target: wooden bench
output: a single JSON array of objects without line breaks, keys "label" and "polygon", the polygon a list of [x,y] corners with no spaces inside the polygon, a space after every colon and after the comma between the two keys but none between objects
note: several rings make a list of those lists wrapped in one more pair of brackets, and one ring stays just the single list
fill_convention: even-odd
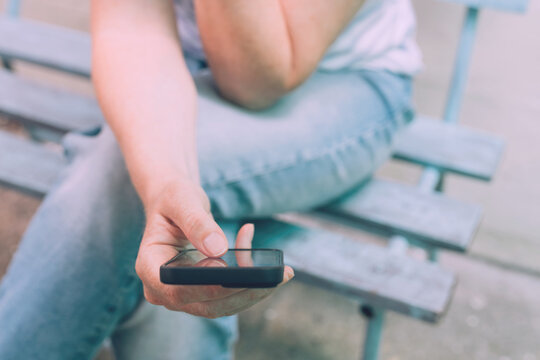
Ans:
[{"label": "wooden bench", "polygon": [[[284,249],[286,262],[294,267],[299,280],[357,299],[368,322],[363,359],[377,359],[386,309],[429,322],[435,322],[443,316],[449,305],[456,283],[455,275],[435,264],[437,249],[466,252],[480,223],[481,207],[455,200],[442,194],[444,173],[452,173],[487,181],[494,176],[504,145],[501,138],[455,124],[466,80],[479,7],[493,7],[501,10],[524,11],[528,0],[452,0],[468,5],[466,13],[444,121],[418,116],[414,123],[400,136],[395,145],[393,158],[426,167],[418,185],[414,187],[383,179],[371,179],[337,201],[313,212],[338,223],[389,238],[389,247],[382,247],[356,241],[329,231],[304,227],[274,219],[264,220],[266,233],[257,233],[254,245],[260,247],[275,247]],[[94,98],[79,95],[20,77],[12,68],[13,62],[23,61],[85,77],[90,77],[90,39],[87,33],[18,18],[19,1],[9,1],[7,15],[0,17],[0,54],[6,69],[0,71],[0,113],[24,125],[30,136],[22,137],[0,131],[0,183],[38,197],[45,195],[66,163],[59,146],[49,146],[49,142],[58,142],[66,132],[90,128],[103,122],[103,116]],[[427,249],[431,263],[407,257],[405,251],[409,244]],[[340,261],[327,262],[329,257]]]}]

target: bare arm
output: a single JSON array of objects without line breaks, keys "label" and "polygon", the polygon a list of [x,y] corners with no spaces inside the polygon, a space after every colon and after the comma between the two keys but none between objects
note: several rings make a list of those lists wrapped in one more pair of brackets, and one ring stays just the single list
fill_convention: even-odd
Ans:
[{"label": "bare arm", "polygon": [[198,181],[198,173],[195,148],[196,92],[192,79],[185,64],[177,35],[173,9],[170,1],[140,0],[93,0],[92,7],[93,80],[101,107],[123,150],[133,181],[144,201],[158,186],[155,175],[159,173],[164,181],[182,176]]},{"label": "bare arm", "polygon": [[286,93],[300,84],[312,73],[327,49],[363,4],[364,0],[239,0],[219,1],[195,0],[197,19],[203,43],[214,77],[223,96],[245,107],[257,109],[270,105]]},{"label": "bare arm", "polygon": [[[146,226],[136,262],[136,270],[143,283],[145,297],[151,303],[205,317],[215,317],[233,314],[254,304],[270,294],[272,290],[246,289],[227,289],[217,286],[176,286],[161,284],[159,277],[159,266],[177,254],[177,248],[191,243],[207,255],[220,256],[227,250],[227,241],[223,232],[211,215],[209,201],[199,183],[195,138],[196,104],[196,89],[184,62],[177,34],[171,0],[92,0],[93,78],[99,101],[105,116],[117,138],[124,155],[132,181],[144,204],[146,215]],[[250,247],[254,227],[244,226],[236,237],[240,245]],[[293,276],[292,269],[287,268],[284,283]]]}]

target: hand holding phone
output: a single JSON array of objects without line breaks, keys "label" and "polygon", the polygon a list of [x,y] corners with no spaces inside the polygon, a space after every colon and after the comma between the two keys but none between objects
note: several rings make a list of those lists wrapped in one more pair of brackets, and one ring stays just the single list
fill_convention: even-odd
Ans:
[{"label": "hand holding phone", "polygon": [[[155,275],[155,279],[147,279],[144,289],[146,298],[151,304],[162,305],[171,310],[187,312],[194,315],[213,318],[235,314],[248,308],[270,295],[276,288],[229,288],[218,285],[172,285],[163,283],[160,279],[160,265],[179,255],[178,248],[175,244],[178,240],[171,238],[167,239],[168,233],[156,232],[145,238],[142,245],[144,249],[139,251],[139,255],[144,257],[139,265],[152,267],[146,273]],[[236,249],[250,249],[255,227],[251,224],[245,224],[238,232],[236,240]],[[204,258],[196,259],[200,267],[215,267],[226,265],[227,259],[219,258]],[[230,252],[236,254],[234,258],[237,264],[255,265],[257,260],[243,252]],[[278,285],[286,283],[294,276],[293,269],[284,265],[282,275],[283,281]]]},{"label": "hand holding phone", "polygon": [[160,278],[163,283],[182,285],[219,285],[234,288],[266,288],[275,287],[283,281],[284,268],[282,251],[277,249],[230,249],[220,258],[210,258],[195,249],[182,250],[173,258],[160,267]]}]

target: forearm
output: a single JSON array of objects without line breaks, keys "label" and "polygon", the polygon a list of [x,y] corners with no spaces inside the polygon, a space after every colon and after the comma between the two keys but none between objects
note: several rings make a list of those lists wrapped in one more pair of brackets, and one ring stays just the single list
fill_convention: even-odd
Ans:
[{"label": "forearm", "polygon": [[124,155],[133,182],[143,201],[154,194],[163,183],[174,178],[187,178],[198,182],[198,173],[195,138],[196,102],[196,91],[191,77],[186,67],[176,36],[149,29],[136,32],[120,24],[111,32],[103,31],[99,24],[93,24],[93,78],[99,102],[106,118],[116,136]]},{"label": "forearm", "polygon": [[[207,57],[215,79],[223,95],[228,98],[243,105],[250,105],[249,94],[274,100],[287,86],[289,75],[293,67],[291,48],[288,31],[279,1],[255,0],[215,1],[195,0],[198,24]],[[250,104],[257,108],[259,104]]]},{"label": "forearm", "polygon": [[362,5],[363,0],[290,0],[286,1],[248,0],[213,1],[195,0],[197,20],[206,54],[216,81],[223,95],[233,101],[245,106],[256,108],[267,106],[304,81],[314,70],[327,49]]}]

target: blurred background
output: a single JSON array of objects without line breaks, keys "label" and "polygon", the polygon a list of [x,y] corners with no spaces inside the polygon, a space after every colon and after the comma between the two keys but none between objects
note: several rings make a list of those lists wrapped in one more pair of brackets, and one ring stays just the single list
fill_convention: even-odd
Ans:
[{"label": "blurred background", "polygon": [[[488,183],[448,176],[445,192],[454,198],[483,205],[485,211],[482,224],[469,254],[465,255],[443,252],[440,261],[442,266],[458,274],[459,280],[456,293],[447,314],[438,325],[430,325],[393,313],[388,314],[382,342],[381,359],[457,359],[540,360],[540,175],[540,23],[540,0],[531,0],[526,14],[522,15],[487,10],[481,11],[479,26],[466,94],[459,121],[468,126],[502,136],[507,144],[503,161],[493,181]],[[241,315],[241,330],[243,334],[238,349],[238,359],[357,359],[362,345],[364,321],[357,313],[357,304],[341,296],[294,282],[268,300]],[[432,0],[413,0],[418,19],[418,40],[424,56],[425,68],[416,80],[415,99],[417,111],[425,115],[441,117],[464,12],[464,6]],[[40,201],[0,187],[0,278],[4,272],[24,230]],[[22,11],[24,17],[88,31],[89,2],[62,0],[24,0]],[[17,64],[17,71],[34,79],[54,83],[83,94],[89,94],[93,91],[87,81],[28,65]],[[379,170],[380,176],[395,178],[414,185],[420,173],[419,167],[392,161]],[[0,117],[0,129],[15,132],[22,131],[16,124]],[[365,241],[368,235],[350,234]],[[100,354],[101,359],[109,358],[107,354]]]}]

